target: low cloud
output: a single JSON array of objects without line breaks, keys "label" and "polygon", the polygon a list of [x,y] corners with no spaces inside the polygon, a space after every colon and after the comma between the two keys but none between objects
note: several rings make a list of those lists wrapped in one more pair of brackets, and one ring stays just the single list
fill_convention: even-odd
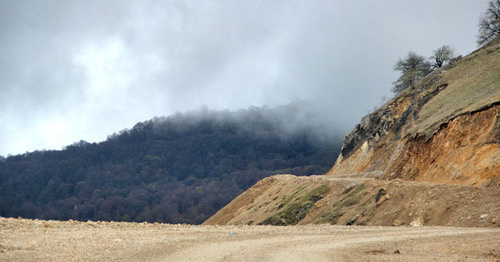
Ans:
[{"label": "low cloud", "polygon": [[311,101],[317,114],[340,129],[347,131],[385,95],[390,96],[391,83],[398,77],[392,68],[395,61],[411,49],[426,56],[443,44],[453,45],[458,53],[467,54],[475,48],[477,19],[486,7],[486,1],[393,1],[246,1],[64,1],[34,1],[0,1],[0,107],[0,155],[16,154],[39,149],[59,149],[78,140],[100,141],[112,133],[153,117],[194,109],[204,105],[212,109],[237,109],[263,105],[278,106],[298,99]]}]

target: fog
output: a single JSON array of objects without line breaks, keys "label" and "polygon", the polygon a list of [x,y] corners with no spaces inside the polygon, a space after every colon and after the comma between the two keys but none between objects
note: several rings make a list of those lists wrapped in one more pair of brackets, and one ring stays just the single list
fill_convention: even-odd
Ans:
[{"label": "fog", "polygon": [[134,126],[136,122],[204,107],[215,110],[236,110],[253,106],[280,106],[297,100],[309,101],[315,116],[341,132],[348,131],[385,96],[390,97],[392,84],[399,76],[393,70],[393,64],[410,50],[429,57],[433,50],[445,44],[452,45],[456,53],[465,55],[477,48],[476,41],[478,19],[488,3],[482,0],[404,1],[342,1],[338,0],[312,1],[128,1],[124,0],[96,1],[8,1],[0,0],[0,155],[17,154],[35,150],[59,149],[76,141],[101,141],[114,132]]}]

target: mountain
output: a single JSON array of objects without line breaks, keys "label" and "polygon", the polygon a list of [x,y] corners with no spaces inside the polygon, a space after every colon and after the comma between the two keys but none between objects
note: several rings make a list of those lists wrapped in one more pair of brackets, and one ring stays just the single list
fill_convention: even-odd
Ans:
[{"label": "mountain", "polygon": [[380,108],[368,115],[345,137],[341,152],[334,166],[325,175],[306,177],[287,175],[273,176],[260,181],[210,218],[204,224],[261,224],[284,225],[323,223],[351,225],[431,225],[495,227],[500,225],[500,120],[500,38],[498,37],[487,45],[449,66],[436,70],[418,82],[415,86],[400,93]]},{"label": "mountain", "polygon": [[296,102],[288,105],[274,108],[256,107],[235,112],[201,110],[154,119],[136,124],[133,128],[109,136],[106,141],[99,143],[78,142],[60,151],[38,151],[0,159],[0,216],[66,220],[91,220],[138,221],[199,224],[228,203],[236,196],[263,178],[278,173],[295,173],[301,175],[319,174],[327,171],[340,151],[341,136],[316,132],[325,129],[314,127],[312,122],[307,122],[307,102]]}]

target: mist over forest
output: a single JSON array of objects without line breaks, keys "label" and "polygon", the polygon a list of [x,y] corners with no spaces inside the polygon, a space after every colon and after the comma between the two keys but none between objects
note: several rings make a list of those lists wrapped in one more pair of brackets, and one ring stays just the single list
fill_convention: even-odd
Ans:
[{"label": "mist over forest", "polygon": [[292,173],[296,175],[322,174],[331,167],[340,150],[343,135],[309,114],[309,104],[300,100],[290,104],[274,108],[257,107],[236,111],[212,111],[206,108],[140,122],[132,128],[110,135],[105,142],[97,143],[78,142],[59,151],[40,151],[2,158],[0,162],[0,216],[66,220],[90,220],[183,223],[199,224],[209,217],[259,180],[270,175],[282,173]]}]

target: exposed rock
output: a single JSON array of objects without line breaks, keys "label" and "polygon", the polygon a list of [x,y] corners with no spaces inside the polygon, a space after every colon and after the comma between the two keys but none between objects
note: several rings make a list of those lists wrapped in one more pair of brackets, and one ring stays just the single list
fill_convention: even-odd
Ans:
[{"label": "exposed rock", "polygon": [[394,219],[393,226],[399,226],[403,224],[403,222],[401,220],[397,219],[395,221]]},{"label": "exposed rock", "polygon": [[379,191],[377,193],[375,200],[376,203],[378,203],[381,198],[382,197],[383,197],[387,194],[386,190],[382,188],[383,189],[379,189]]},{"label": "exposed rock", "polygon": [[418,219],[412,221],[409,225],[413,227],[419,227],[424,225],[423,219],[419,217],[420,218],[416,218]]},{"label": "exposed rock", "polygon": [[347,222],[346,225],[351,226],[349,225],[354,225],[354,223],[358,220],[359,216],[357,214],[357,216]]},{"label": "exposed rock", "polygon": [[339,177],[356,176],[361,173],[368,174],[375,178],[390,179],[400,178],[406,180],[461,184],[479,186],[498,187],[500,178],[500,90],[498,86],[500,82],[500,37],[486,47],[460,60],[453,67],[435,71],[417,83],[415,87],[402,92],[376,111],[362,118],[361,122],[350,132],[346,135],[341,153],[334,166],[328,174]]}]

